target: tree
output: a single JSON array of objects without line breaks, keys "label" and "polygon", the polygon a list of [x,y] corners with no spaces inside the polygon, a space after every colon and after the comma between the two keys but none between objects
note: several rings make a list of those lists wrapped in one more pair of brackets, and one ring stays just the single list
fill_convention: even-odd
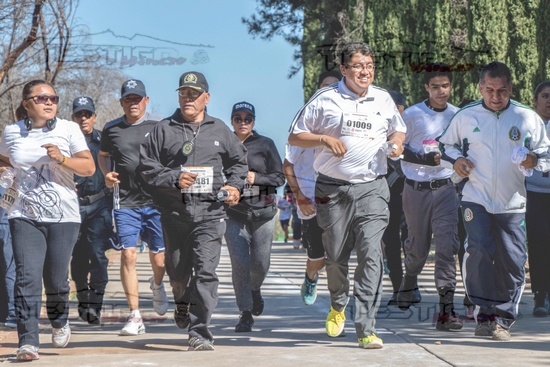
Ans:
[{"label": "tree", "polygon": [[[285,39],[291,39],[293,44],[301,46],[296,59],[302,65],[294,65],[293,70],[304,67],[304,94],[306,98],[314,91],[317,75],[325,69],[337,63],[340,50],[345,43],[359,41],[368,43],[373,47],[376,57],[376,84],[389,89],[397,89],[407,96],[410,105],[427,97],[422,84],[422,72],[427,64],[436,61],[441,61],[451,65],[454,71],[454,90],[450,101],[457,105],[464,99],[476,99],[480,97],[477,86],[479,68],[492,60],[504,61],[511,68],[514,81],[513,98],[525,104],[531,104],[534,88],[539,82],[550,78],[550,44],[547,39],[550,32],[550,0],[424,0],[420,1],[388,0],[384,2],[364,0],[312,1],[261,0],[258,9],[260,17],[256,19],[255,28],[248,28],[252,35],[264,35],[268,39],[286,29]],[[273,9],[279,9],[278,17],[266,17]],[[301,42],[294,37],[292,31],[302,31]],[[291,5],[300,11],[288,14]],[[286,28],[290,18],[295,28]],[[312,52],[316,47],[319,52],[319,44],[324,45],[319,53]],[[302,23],[297,15],[301,13]]]},{"label": "tree", "polygon": [[317,76],[328,67],[333,67],[327,57],[333,48],[341,28],[338,18],[338,11],[343,8],[348,0],[258,0],[257,15],[253,14],[250,18],[242,18],[242,22],[246,25],[249,33],[254,37],[259,37],[265,40],[269,40],[276,36],[281,36],[292,45],[299,47],[294,54],[294,63],[291,67],[289,77],[294,76],[302,67],[304,71],[304,77],[303,84],[305,101],[309,98],[317,88]]},{"label": "tree", "polygon": [[124,74],[115,68],[100,64],[94,56],[82,57],[71,57],[73,37],[79,37],[80,43],[86,43],[89,32],[86,27],[76,24],[74,17],[79,0],[0,0],[0,40],[3,46],[0,50],[2,63],[0,67],[0,131],[8,123],[15,120],[15,112],[21,101],[21,88],[27,81],[34,79],[43,79],[53,84],[61,98],[58,115],[63,118],[69,118],[72,99],[79,95],[88,95],[95,100],[98,111],[104,113],[104,119],[119,116],[118,99],[114,94],[125,79]]}]

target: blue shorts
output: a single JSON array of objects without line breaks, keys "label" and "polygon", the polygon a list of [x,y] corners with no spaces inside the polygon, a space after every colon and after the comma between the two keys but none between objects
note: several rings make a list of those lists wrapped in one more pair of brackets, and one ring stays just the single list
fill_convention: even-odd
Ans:
[{"label": "blue shorts", "polygon": [[164,252],[165,250],[161,223],[160,220],[160,214],[154,207],[144,207],[146,208],[124,209],[116,209],[113,216],[116,228],[116,241],[111,241],[112,246],[117,250],[133,248],[136,248],[139,237],[148,244],[149,250],[154,253]]}]

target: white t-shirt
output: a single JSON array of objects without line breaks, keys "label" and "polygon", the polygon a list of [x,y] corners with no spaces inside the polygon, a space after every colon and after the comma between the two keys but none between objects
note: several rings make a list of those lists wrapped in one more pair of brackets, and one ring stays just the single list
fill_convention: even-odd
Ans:
[{"label": "white t-shirt", "polygon": [[[407,127],[406,139],[403,144],[408,146],[408,149],[416,153],[425,154],[435,146],[440,144],[434,140],[442,135],[445,129],[454,115],[459,109],[453,105],[447,103],[447,108],[441,112],[437,112],[429,108],[424,102],[420,102],[406,109],[403,114],[403,119]],[[423,182],[448,178],[452,175],[453,170],[440,166],[431,166],[408,162],[401,160],[402,171],[408,179]]]},{"label": "white t-shirt", "polygon": [[[345,86],[345,78],[339,82],[318,91],[299,112],[293,123],[292,133],[297,134],[304,132],[330,136],[341,140],[346,145],[348,150],[343,158],[335,157],[331,150],[323,146],[315,153],[314,168],[320,174],[354,183],[370,182],[386,172],[375,172],[370,168],[369,163],[374,160],[378,151],[387,141],[388,137],[395,132],[406,132],[406,128],[394,102],[387,91],[373,85],[369,86],[366,95],[362,97],[352,92]],[[381,162],[376,162],[378,166],[386,166],[388,157],[384,156]]]},{"label": "white t-shirt", "polygon": [[89,150],[84,137],[78,125],[74,122],[57,118],[56,128],[50,131],[47,127],[41,128],[35,128],[29,131],[25,128],[23,120],[6,126],[0,144],[0,155],[8,157],[16,172],[14,187],[18,192],[18,196],[9,211],[8,219],[17,218],[25,218],[39,222],[72,222],[81,223],[79,206],[73,178],[74,173],[47,156],[47,149],[40,147],[45,144],[53,144],[58,146],[63,155],[68,157],[81,151]]},{"label": "white t-shirt", "polygon": [[[303,148],[291,145],[287,143],[285,147],[285,159],[292,164],[297,182],[303,194],[315,203],[315,189],[316,177],[317,175],[313,167],[313,163],[315,156],[315,148]],[[315,213],[308,216],[303,214],[298,204],[297,206],[297,210],[299,218],[305,220],[315,217]]]}]

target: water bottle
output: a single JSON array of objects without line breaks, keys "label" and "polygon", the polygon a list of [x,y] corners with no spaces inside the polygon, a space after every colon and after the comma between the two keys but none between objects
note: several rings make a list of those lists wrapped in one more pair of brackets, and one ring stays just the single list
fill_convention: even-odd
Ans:
[{"label": "water bottle", "polygon": [[221,202],[225,202],[229,197],[230,196],[230,192],[228,190],[222,189],[217,193],[217,201]]},{"label": "water bottle", "polygon": [[387,141],[384,147],[386,155],[389,159],[396,161],[402,158],[404,156],[390,157],[389,156],[393,150],[398,148],[397,144]]},{"label": "water bottle", "polygon": [[450,178],[453,183],[456,184],[460,183],[464,178],[460,176],[455,172],[453,172]]},{"label": "water bottle", "polygon": [[0,186],[4,188],[8,188],[12,186],[14,181],[15,175],[15,171],[12,167],[7,167],[5,171],[1,174],[0,179]]}]

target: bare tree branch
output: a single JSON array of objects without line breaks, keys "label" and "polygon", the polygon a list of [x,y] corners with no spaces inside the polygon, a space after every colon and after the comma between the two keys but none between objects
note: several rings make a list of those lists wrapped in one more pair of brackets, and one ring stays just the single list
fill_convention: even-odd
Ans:
[{"label": "bare tree branch", "polygon": [[40,15],[44,4],[45,0],[36,0],[33,12],[31,29],[29,33],[19,46],[18,46],[11,52],[10,52],[0,68],[0,83],[2,83],[7,73],[11,68],[14,64],[18,57],[30,46],[36,41],[39,24]]}]

